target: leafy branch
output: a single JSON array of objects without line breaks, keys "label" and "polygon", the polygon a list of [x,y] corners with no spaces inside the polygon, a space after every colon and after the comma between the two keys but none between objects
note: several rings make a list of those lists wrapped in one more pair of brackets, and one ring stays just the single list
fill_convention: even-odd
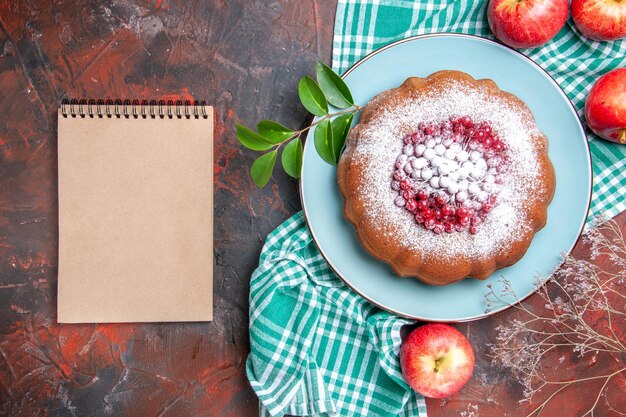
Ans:
[{"label": "leafy branch", "polygon": [[[351,92],[340,76],[324,63],[318,62],[316,66],[316,81],[305,75],[298,84],[298,92],[301,103],[312,114],[320,118],[302,130],[293,130],[277,122],[270,120],[263,120],[258,123],[255,131],[239,123],[236,126],[236,134],[242,145],[252,150],[266,153],[256,159],[251,167],[250,174],[255,183],[262,188],[268,183],[278,158],[278,152],[282,147],[281,164],[285,172],[292,177],[299,178],[301,174],[303,148],[301,136],[317,125],[313,138],[316,151],[325,162],[336,166],[340,157],[355,114],[362,110],[362,106],[355,105]],[[340,110],[336,112],[329,113],[329,104]]]}]

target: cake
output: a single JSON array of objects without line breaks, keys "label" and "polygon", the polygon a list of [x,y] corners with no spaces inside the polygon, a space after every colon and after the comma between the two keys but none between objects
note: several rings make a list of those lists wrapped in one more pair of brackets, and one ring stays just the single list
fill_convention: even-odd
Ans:
[{"label": "cake", "polygon": [[492,80],[476,80],[466,73],[455,71],[440,71],[425,78],[409,77],[400,87],[380,93],[364,108],[359,121],[349,134],[337,170],[339,188],[344,200],[344,215],[354,226],[359,241],[371,255],[389,264],[398,276],[416,278],[430,285],[445,285],[467,278],[485,279],[498,269],[512,265],[522,258],[536,233],[547,223],[547,209],[555,192],[555,173],[547,152],[548,140],[538,128],[532,113],[522,100],[512,94],[500,90]]}]

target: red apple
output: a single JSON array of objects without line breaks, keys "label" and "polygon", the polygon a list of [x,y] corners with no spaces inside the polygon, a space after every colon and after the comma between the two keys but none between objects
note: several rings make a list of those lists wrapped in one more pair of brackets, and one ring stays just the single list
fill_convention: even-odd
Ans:
[{"label": "red apple", "polygon": [[577,27],[585,37],[601,41],[613,40],[626,37],[626,0],[573,0],[571,5],[572,11],[572,17]]},{"label": "red apple", "polygon": [[498,39],[508,45],[515,48],[527,48],[541,46],[553,38],[565,25],[568,14],[568,0],[491,0],[488,6],[488,19],[491,30]]},{"label": "red apple", "polygon": [[465,336],[450,325],[435,323],[419,327],[410,334],[402,344],[400,357],[403,375],[408,384],[417,392],[427,397],[434,398],[442,398],[450,396],[460,390],[471,377],[474,366],[474,356],[472,348]]},{"label": "red apple", "polygon": [[585,109],[585,115],[588,125],[594,133],[607,140],[623,144],[626,143],[626,68],[618,68],[604,75],[598,79],[592,88],[587,98]]}]

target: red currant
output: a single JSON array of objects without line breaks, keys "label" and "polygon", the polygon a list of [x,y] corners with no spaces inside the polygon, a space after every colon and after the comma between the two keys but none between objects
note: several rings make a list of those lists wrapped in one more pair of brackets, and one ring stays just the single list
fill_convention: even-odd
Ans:
[{"label": "red currant", "polygon": [[406,200],[411,200],[415,198],[415,192],[409,189],[402,192],[402,197]]},{"label": "red currant", "polygon": [[428,197],[428,193],[422,189],[420,189],[417,193],[417,197],[422,200],[426,200]]},{"label": "red currant", "polygon": [[412,189],[412,185],[410,181],[406,180],[402,181],[401,180],[400,186],[402,190],[408,190]]},{"label": "red currant", "polygon": [[457,214],[459,218],[463,218],[467,217],[470,213],[470,209],[467,207],[460,207],[456,210],[456,214]]},{"label": "red currant", "polygon": [[455,210],[453,206],[449,205],[444,205],[441,210],[442,214],[445,216],[451,216],[455,214]]},{"label": "red currant", "polygon": [[409,212],[414,213],[416,210],[417,212],[417,203],[415,199],[408,199],[406,203],[405,207]]},{"label": "red currant", "polygon": [[477,225],[471,225],[469,228],[469,232],[472,234],[477,234],[479,230],[479,226]]},{"label": "red currant", "polygon": [[460,120],[461,122],[465,127],[470,128],[474,126],[474,124],[471,118],[472,117],[465,115],[467,116],[463,116]]},{"label": "red currant", "polygon": [[427,229],[431,230],[436,226],[436,222],[434,219],[430,218],[426,218],[424,225]]},{"label": "red currant", "polygon": [[424,133],[427,135],[433,135],[437,132],[437,128],[436,127],[432,125],[429,125],[424,129]]},{"label": "red currant", "polygon": [[437,195],[436,199],[435,199],[438,204],[442,205],[446,204],[449,200],[449,196],[448,195],[444,193],[439,193],[441,194]]},{"label": "red currant", "polygon": [[402,170],[396,170],[393,175],[393,179],[399,181],[406,179],[406,173]]},{"label": "red currant", "polygon": [[493,208],[493,204],[487,201],[488,202],[484,202],[482,206],[482,211],[486,213],[489,213]]},{"label": "red currant", "polygon": [[447,222],[444,224],[444,228],[445,232],[450,233],[454,232],[455,228],[455,226],[453,222]]},{"label": "red currant", "polygon": [[422,141],[424,137],[422,133],[423,132],[417,131],[411,134],[411,140],[413,144],[417,144],[421,142]]},{"label": "red currant", "polygon": [[436,223],[432,230],[433,230],[433,232],[437,234],[441,234],[444,230],[444,226],[443,224],[438,222],[439,223]]},{"label": "red currant", "polygon": [[417,207],[420,211],[424,211],[424,210],[428,209],[428,204],[426,200],[420,200],[416,202],[417,206]]}]

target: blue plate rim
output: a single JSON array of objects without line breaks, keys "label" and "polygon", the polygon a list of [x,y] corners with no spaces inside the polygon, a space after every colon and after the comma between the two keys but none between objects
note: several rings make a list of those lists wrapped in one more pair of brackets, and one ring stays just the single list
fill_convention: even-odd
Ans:
[{"label": "blue plate rim", "polygon": [[[586,215],[580,227],[577,238],[572,245],[564,254],[570,254],[580,239],[584,231],[590,208],[593,189],[593,165],[589,141],[578,112],[570,99],[553,77],[538,64],[522,53],[512,48],[482,36],[450,32],[440,32],[428,34],[416,35],[398,40],[373,51],[352,65],[340,77],[344,79],[357,68],[376,55],[401,44],[426,38],[441,37],[448,37],[469,38],[490,44],[519,56],[536,68],[553,84],[569,106],[577,121],[577,126],[585,139],[587,159],[590,163],[587,167],[590,180],[590,187],[587,199]],[[308,212],[304,196],[303,174],[299,181],[299,193],[305,221],[313,239],[320,253],[331,269],[349,288],[361,297],[377,307],[407,319],[441,323],[460,323],[480,320],[508,309],[522,302],[534,294],[543,286],[545,282],[523,297],[519,298],[515,302],[479,315],[461,318],[447,319],[436,319],[406,314],[384,305],[368,297],[356,288],[339,272],[320,245],[308,217]],[[310,140],[306,140],[303,149],[303,156],[309,144]],[[553,271],[553,274],[560,266],[560,262]]]}]

